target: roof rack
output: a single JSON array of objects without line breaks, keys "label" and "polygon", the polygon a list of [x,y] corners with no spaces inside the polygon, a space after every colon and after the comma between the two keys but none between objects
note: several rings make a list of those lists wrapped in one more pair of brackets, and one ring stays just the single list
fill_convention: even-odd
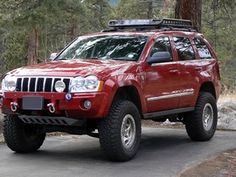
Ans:
[{"label": "roof rack", "polygon": [[127,29],[135,29],[136,31],[149,30],[161,29],[170,30],[177,30],[192,31],[196,31],[193,26],[191,21],[189,20],[171,19],[165,18],[161,20],[155,19],[144,19],[124,20],[113,20],[108,23],[108,25],[109,29],[105,30],[104,31],[104,32],[111,31],[115,31]]}]

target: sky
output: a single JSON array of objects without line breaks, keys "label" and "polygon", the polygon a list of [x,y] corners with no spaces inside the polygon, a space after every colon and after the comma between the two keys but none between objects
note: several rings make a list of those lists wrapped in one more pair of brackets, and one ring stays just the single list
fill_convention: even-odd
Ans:
[{"label": "sky", "polygon": [[112,5],[117,5],[118,4],[120,0],[110,0]]}]

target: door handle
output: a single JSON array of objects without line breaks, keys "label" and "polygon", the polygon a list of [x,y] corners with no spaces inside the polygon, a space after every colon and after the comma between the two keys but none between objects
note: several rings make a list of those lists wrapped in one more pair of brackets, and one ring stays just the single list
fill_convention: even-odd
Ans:
[{"label": "door handle", "polygon": [[176,69],[172,69],[168,71],[171,73],[176,73],[180,72]]},{"label": "door handle", "polygon": [[202,69],[202,67],[195,67],[196,72],[197,71],[201,71]]}]

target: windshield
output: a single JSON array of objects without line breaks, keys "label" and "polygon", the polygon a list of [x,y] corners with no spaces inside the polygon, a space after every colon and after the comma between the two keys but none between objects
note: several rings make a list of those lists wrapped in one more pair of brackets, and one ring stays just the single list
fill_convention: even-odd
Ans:
[{"label": "windshield", "polygon": [[137,61],[139,58],[141,54],[146,43],[148,37],[146,36],[135,36],[115,35],[106,35],[106,36],[80,37],[76,40],[55,59],[61,60],[80,59],[109,59],[118,60]]}]

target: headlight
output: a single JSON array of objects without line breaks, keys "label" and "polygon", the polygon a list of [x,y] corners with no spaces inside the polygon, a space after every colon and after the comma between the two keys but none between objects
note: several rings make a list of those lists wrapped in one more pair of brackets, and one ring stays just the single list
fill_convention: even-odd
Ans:
[{"label": "headlight", "polygon": [[16,77],[7,75],[3,80],[2,83],[2,91],[9,91],[11,92],[15,91],[16,87],[17,78]]},{"label": "headlight", "polygon": [[81,77],[77,77],[72,79],[70,83],[70,92],[72,93],[91,92],[96,92],[101,90],[102,82],[98,80],[99,79],[95,76],[89,76],[85,78]]}]

